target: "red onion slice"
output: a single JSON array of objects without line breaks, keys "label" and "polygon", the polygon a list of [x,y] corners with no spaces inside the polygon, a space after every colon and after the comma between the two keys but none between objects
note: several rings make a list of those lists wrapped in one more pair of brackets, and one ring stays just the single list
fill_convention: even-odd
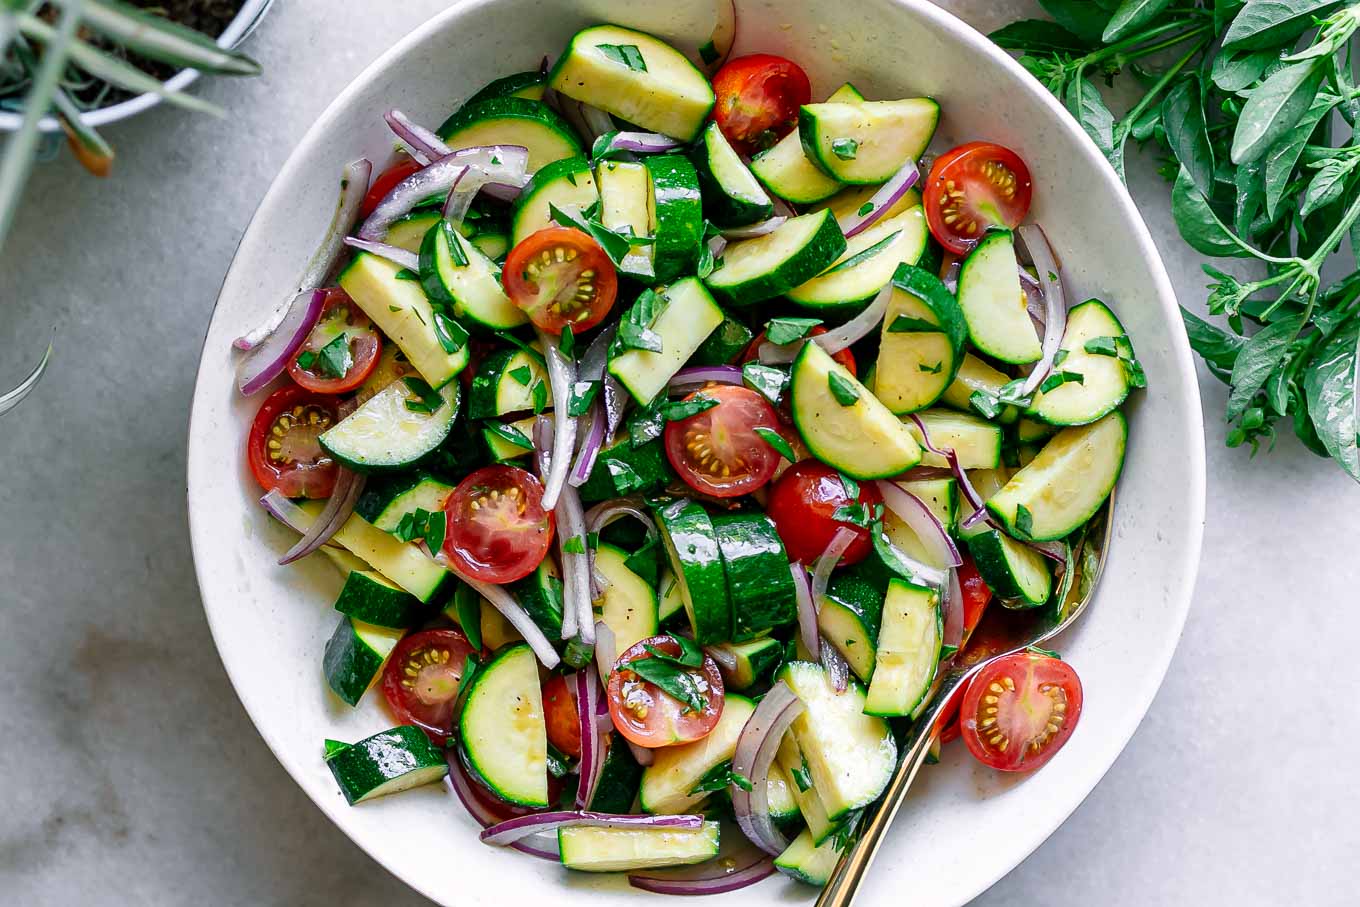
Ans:
[{"label": "red onion slice", "polygon": [[836,693],[844,693],[848,687],[850,670],[847,661],[837,648],[824,638],[821,648],[820,659]]},{"label": "red onion slice", "polygon": [[[472,780],[462,763],[457,746],[447,749],[448,774],[444,783],[452,791],[475,821],[485,829],[505,820],[503,816],[497,814],[486,801],[491,795],[482,793],[476,782]],[[554,838],[545,835],[531,844],[525,840],[519,840],[508,845],[530,855],[555,862],[561,861]],[[541,841],[542,846],[533,846]],[[515,809],[506,804],[507,809]]]},{"label": "red onion slice", "polygon": [[606,419],[603,404],[598,400],[594,400],[591,405],[586,416],[582,417],[587,422],[581,445],[567,480],[572,487],[579,487],[588,480],[605,440]]},{"label": "red onion slice", "polygon": [[297,543],[277,561],[281,565],[290,564],[314,552],[329,541],[351,516],[366,484],[366,477],[344,467],[338,467],[338,475],[332,494],[322,511]]},{"label": "red onion slice", "polygon": [[582,117],[588,129],[592,133],[589,139],[593,141],[600,136],[612,131],[616,128],[612,119],[608,113],[589,104],[581,103],[580,108]]},{"label": "red onion slice", "polygon": [[648,512],[634,498],[616,498],[596,504],[585,515],[587,529],[591,534],[598,533],[621,517],[633,517],[643,526],[648,539],[656,538],[658,531],[654,521]]},{"label": "red onion slice", "polygon": [[715,383],[739,385],[743,383],[742,371],[739,367],[730,365],[718,365],[714,366],[694,366],[680,369],[669,381],[668,388],[671,392],[691,390],[711,382]]},{"label": "red onion slice", "polygon": [[769,771],[784,733],[796,718],[805,711],[805,705],[783,681],[778,681],[765,695],[746,723],[738,739],[732,762],[732,771],[745,777],[751,782],[751,791],[734,785],[730,792],[736,821],[748,838],[757,846],[771,855],[778,856],[789,846],[789,841],[775,828],[769,812],[768,799],[768,785]]},{"label": "red onion slice", "polygon": [[951,569],[948,573],[947,582],[942,589],[943,626],[942,641],[943,645],[957,650],[962,646],[964,623],[963,595],[957,570]]},{"label": "red onion slice", "polygon": [[612,138],[606,150],[612,151],[619,150],[643,153],[661,153],[680,147],[683,143],[673,138],[654,132],[619,131]]},{"label": "red onion slice", "polygon": [[953,540],[927,505],[917,497],[892,481],[880,480],[875,483],[883,497],[886,507],[909,526],[927,549],[934,560],[945,563],[950,567],[958,567],[962,562],[961,555]]},{"label": "red onion slice", "polygon": [[566,614],[569,610],[574,614],[575,634],[584,645],[593,645],[596,640],[590,583],[591,565],[588,545],[582,554],[565,551],[566,540],[577,537],[585,547],[587,543],[584,519],[578,494],[574,487],[565,486],[561,492],[556,513],[558,526],[559,552],[562,563],[564,587],[564,615],[563,638],[570,638],[566,633],[567,627]]},{"label": "red onion slice", "polygon": [[289,363],[301,348],[310,332],[319,319],[326,296],[324,290],[306,290],[298,294],[284,313],[284,318],[260,344],[251,349],[238,368],[238,388],[241,394],[249,396],[259,392],[285,371]]},{"label": "red onion slice", "polygon": [[802,642],[812,658],[818,658],[820,651],[820,634],[818,629],[816,604],[810,589],[809,580],[806,570],[801,563],[791,563],[790,567],[795,583],[795,595],[800,636]]},{"label": "red onion slice", "polygon": [[611,628],[602,621],[597,621],[596,632],[596,644],[594,654],[597,673],[603,686],[607,687],[618,653],[616,649],[616,638]]},{"label": "red onion slice", "polygon": [[[717,856],[700,864],[629,874],[629,884],[642,890],[673,895],[692,895],[715,894],[741,889],[772,875],[775,870],[770,855],[750,844],[743,835],[729,835],[725,829],[722,838],[723,846]],[[737,842],[734,849],[727,846],[729,841]]]},{"label": "red onion slice", "polygon": [[[372,172],[372,163],[366,159],[359,159],[347,165],[342,171],[341,188],[335,212],[324,238],[297,284],[305,292],[324,283],[341,249],[344,238],[352,231],[357,220]],[[277,331],[296,302],[296,294],[282,303],[263,324],[235,340],[233,347],[249,352]]]},{"label": "red onion slice", "polygon": [[[464,162],[469,164],[469,170],[461,177],[450,191],[442,211],[444,218],[457,226],[463,222],[476,194],[496,185],[498,194],[514,193],[511,198],[516,197],[527,181],[526,169],[528,160],[527,151],[523,146],[480,146],[459,152]],[[476,152],[467,155],[462,152]]]},{"label": "red onion slice", "polygon": [[553,419],[553,442],[549,471],[544,480],[543,508],[550,510],[554,509],[565,485],[570,466],[575,440],[576,422],[568,413],[567,402],[570,398],[575,372],[574,363],[561,352],[557,338],[539,330],[539,336],[543,346],[554,404]]},{"label": "red onion slice", "polygon": [[361,239],[354,237],[346,237],[343,243],[347,246],[382,257],[404,268],[414,271],[419,271],[419,259],[417,254],[405,249],[382,242]]},{"label": "red onion slice", "polygon": [[721,258],[728,244],[727,239],[719,233],[709,238],[707,245],[710,254],[715,262]]},{"label": "red onion slice", "polygon": [[581,810],[544,812],[515,818],[499,823],[483,830],[479,838],[486,844],[505,845],[537,832],[552,831],[564,827],[642,828],[663,828],[697,830],[703,827],[704,817],[697,815],[625,815],[598,813]]},{"label": "red onion slice", "polygon": [[875,296],[866,308],[851,320],[836,328],[812,338],[814,342],[821,346],[827,353],[832,354],[842,351],[877,329],[884,318],[895,286],[890,281]]},{"label": "red onion slice", "polygon": [[1030,255],[1042,284],[1045,309],[1043,338],[1041,348],[1042,356],[1022,387],[1023,395],[1029,395],[1035,391],[1051,371],[1066,325],[1067,307],[1057,259],[1041,227],[1035,224],[1018,227],[1018,232]]},{"label": "red onion slice", "polygon": [[589,806],[603,762],[604,752],[604,742],[601,738],[596,714],[600,700],[600,680],[593,665],[589,664],[576,673],[576,697],[581,743],[577,806],[584,809]]},{"label": "red onion slice", "polygon": [[738,662],[735,653],[721,646],[705,646],[703,650],[723,671],[729,674],[736,671]]},{"label": "red onion slice", "polygon": [[905,193],[919,180],[920,174],[916,161],[909,159],[871,197],[868,203],[869,209],[862,214],[858,210],[838,221],[846,238],[853,237],[880,219],[884,213],[900,200]]},{"label": "red onion slice", "polygon": [[360,228],[357,235],[360,239],[381,240],[392,223],[409,213],[419,203],[427,199],[450,191],[467,171],[469,164],[455,154],[449,154],[435,161],[397,183],[377,205]]},{"label": "red onion slice", "polygon": [[413,158],[422,164],[428,164],[435,160],[451,153],[451,149],[441,140],[437,134],[411,120],[400,110],[393,108],[384,115],[384,120],[392,131],[405,145]]},{"label": "red onion slice", "polygon": [[985,501],[973,485],[953,448],[939,448],[934,445],[925,424],[918,414],[911,414],[909,417],[920,431],[922,444],[928,451],[946,459],[964,497],[975,512],[962,523],[962,528],[970,528],[983,520],[995,526],[985,508]]},{"label": "red onion slice", "polygon": [[846,550],[856,540],[857,532],[849,526],[840,526],[815,565],[812,578],[811,593],[814,603],[819,603],[827,588],[831,574]]},{"label": "red onion slice", "polygon": [[956,258],[951,264],[947,270],[942,280],[947,290],[951,293],[956,293],[959,275],[961,271],[962,262],[962,258]]},{"label": "red onion slice", "polygon": [[798,216],[798,212],[792,204],[776,195],[771,194],[770,198],[775,214],[789,218]]},{"label": "red onion slice", "polygon": [[728,240],[735,240],[759,237],[773,232],[789,219],[783,215],[775,215],[765,220],[749,226],[730,228],[722,230],[721,235]]},{"label": "red onion slice", "polygon": [[485,582],[471,577],[460,571],[440,552],[435,559],[446,566],[455,576],[470,586],[498,610],[526,641],[544,666],[549,669],[555,668],[560,662],[558,654],[536,623],[505,587]]}]

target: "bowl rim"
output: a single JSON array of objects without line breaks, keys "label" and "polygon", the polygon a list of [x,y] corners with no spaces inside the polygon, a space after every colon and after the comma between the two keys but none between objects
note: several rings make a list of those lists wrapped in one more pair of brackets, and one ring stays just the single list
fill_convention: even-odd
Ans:
[{"label": "bowl rim", "polygon": [[[162,94],[147,92],[112,105],[85,112],[81,116],[82,124],[92,128],[99,128],[134,116],[162,103]],[[215,41],[223,49],[232,49],[250,34],[272,5],[273,0],[245,0],[237,14]],[[183,69],[164,83],[168,90],[181,91],[190,86],[201,74],[198,69]],[[23,113],[0,110],[0,132],[12,132],[19,128],[23,120]],[[54,133],[62,131],[59,119],[48,114],[39,123],[39,133]]]},{"label": "bowl rim", "polygon": [[[1124,690],[1125,711],[1138,716],[1119,737],[1112,759],[1073,785],[1086,787],[1068,805],[1052,810],[1028,829],[1029,847],[1018,857],[1001,861],[990,874],[979,874],[957,884],[960,906],[979,896],[1036,851],[1068,819],[1109,771],[1141,724],[1163,682],[1184,630],[1199,572],[1207,504],[1207,473],[1203,415],[1195,363],[1184,331],[1171,330],[1171,353],[1183,378],[1171,394],[1187,403],[1181,427],[1188,440],[1189,494],[1183,503],[1190,535],[1177,554],[1186,583],[1170,602],[1175,605],[1174,626],[1161,636],[1161,647],[1148,647],[1148,670],[1140,687]],[[989,57],[1052,114],[1053,126],[1079,138],[1077,151],[1096,166],[1113,201],[1130,224],[1138,255],[1147,261],[1153,280],[1152,288],[1163,318],[1174,325],[1181,323],[1176,293],[1149,229],[1122,179],[1062,104],[1014,58],[957,15],[926,0],[882,0],[925,19],[969,50]],[[323,110],[295,146],[258,205],[241,237],[243,241],[261,210],[282,191],[283,178],[300,166],[299,153],[317,143],[353,96],[410,51],[444,28],[445,23],[498,0],[461,0],[422,23],[364,68]],[[336,807],[317,798],[283,752],[279,742],[266,732],[242,696],[230,668],[226,670],[233,688],[260,736],[291,778],[356,846],[395,877],[419,893],[439,903],[440,894],[422,880],[398,872],[385,855],[370,850],[356,837],[354,829],[331,814]],[[198,537],[206,532],[189,506],[190,540],[206,618],[220,659],[226,665],[213,610],[207,606]],[[186,467],[190,493],[193,486],[192,439],[200,427],[196,419],[199,396],[213,390],[204,384],[206,361],[201,355],[189,422],[190,454]],[[205,330],[205,345],[221,299],[220,292]],[[229,283],[238,264],[234,254],[223,284]]]}]

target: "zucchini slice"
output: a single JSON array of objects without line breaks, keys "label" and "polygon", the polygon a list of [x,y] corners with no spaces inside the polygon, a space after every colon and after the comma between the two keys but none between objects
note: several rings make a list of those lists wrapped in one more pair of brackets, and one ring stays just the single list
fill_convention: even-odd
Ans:
[{"label": "zucchini slice", "polygon": [[699,863],[717,856],[720,836],[720,824],[716,821],[706,821],[699,829],[597,827],[579,826],[558,828],[558,839],[561,862],[566,868],[588,872],[616,872]]},{"label": "zucchini slice", "polygon": [[1064,537],[1085,523],[1108,497],[1118,479],[1124,462],[1127,437],[1127,424],[1122,413],[1117,410],[1089,425],[1065,428],[1046,443],[1032,462],[1016,473],[1004,487],[987,501],[987,510],[1004,525],[1009,534],[1041,540],[1056,540]]},{"label": "zucchini slice", "polygon": [[1012,234],[1005,230],[995,230],[984,236],[962,263],[958,285],[958,301],[967,323],[973,344],[985,354],[1003,362],[1018,364],[1034,362],[1042,356],[1040,341],[1027,312],[1027,300],[1021,288]]},{"label": "zucchini slice", "polygon": [[844,692],[837,694],[822,666],[807,662],[786,662],[777,676],[786,682],[805,704],[806,710],[793,722],[791,729],[804,757],[815,788],[831,822],[839,820],[849,811],[871,803],[886,787],[896,766],[897,747],[888,724],[881,718],[865,714],[865,695],[862,687],[852,679]]},{"label": "zucchini slice", "polygon": [[735,664],[735,669],[722,671],[727,688],[739,691],[745,690],[766,679],[782,658],[783,644],[778,640],[768,636],[743,642],[718,644],[716,648],[728,654]]},{"label": "zucchini slice", "polygon": [[553,161],[581,154],[582,150],[573,129],[567,121],[541,101],[509,96],[479,101],[459,109],[440,126],[438,134],[452,150],[491,145],[518,145],[528,149],[527,171],[531,174]]},{"label": "zucchini slice", "polygon": [[469,690],[459,724],[459,734],[469,767],[490,789],[507,802],[521,806],[540,808],[548,805],[546,749],[547,741],[537,659],[527,644],[515,644],[504,649],[476,675]]},{"label": "zucchini slice", "polygon": [[737,694],[728,694],[718,722],[709,734],[697,741],[655,749],[653,764],[644,767],[639,794],[639,803],[644,812],[658,814],[682,814],[690,811],[709,795],[705,792],[691,793],[708,772],[734,755],[738,738],[756,707],[751,700]]},{"label": "zucchini slice", "polygon": [[[469,392],[468,415],[470,419],[485,419],[550,408],[553,402],[545,361],[537,352],[517,347],[512,347],[493,354],[483,361],[472,381]],[[536,395],[542,400],[542,406],[535,406]]]},{"label": "zucchini slice", "polygon": [[880,344],[872,391],[895,414],[915,412],[935,403],[954,381],[963,361],[967,332],[966,323],[954,297],[932,273],[915,267],[898,267],[893,277],[894,286],[880,331]]},{"label": "zucchini slice", "polygon": [[587,807],[591,811],[614,814],[626,814],[631,812],[639,787],[643,767],[636,762],[624,738],[617,731],[611,730],[606,736],[606,751],[590,802]]},{"label": "zucchini slice", "polygon": [[622,653],[641,640],[657,634],[659,625],[656,594],[649,585],[626,565],[627,553],[612,545],[601,542],[596,548],[593,564],[604,580],[604,589],[598,601],[602,620],[614,632],[616,653]]},{"label": "zucchini slice", "polygon": [[915,717],[934,679],[941,652],[943,621],[938,594],[935,590],[915,585],[897,577],[891,577],[888,583],[875,657],[875,668],[866,698],[865,714],[896,717]]},{"label": "zucchini slice", "polygon": [[[972,394],[981,391],[994,395],[1012,379],[971,353],[965,353],[955,379],[943,393],[938,401],[968,414],[977,412],[971,401]],[[1015,422],[1019,417],[1019,408],[1008,405],[1003,410],[997,421],[1006,424]]]},{"label": "zucchini slice", "polygon": [[535,173],[517,200],[511,219],[512,228],[511,239],[515,246],[533,233],[555,225],[551,211],[554,206],[564,211],[573,210],[578,212],[588,208],[599,200],[594,175],[589,163],[584,157],[574,156],[548,164]]},{"label": "zucchini slice", "polygon": [[724,320],[699,347],[689,361],[690,365],[718,365],[731,363],[743,353],[753,340],[754,334],[746,324],[726,314]]},{"label": "zucchini slice", "polygon": [[[955,534],[958,523],[958,493],[956,480],[952,478],[941,478],[909,481],[897,481],[897,485],[915,496],[925,504],[948,533]],[[917,560],[942,570],[950,566],[931,549],[926,548],[914,530],[889,510],[884,512],[883,523],[884,531],[891,542],[905,553]]]},{"label": "zucchini slice", "polygon": [[920,157],[933,137],[939,118],[939,105],[929,97],[889,101],[829,102],[802,106],[799,118],[799,135],[806,156],[828,175],[844,183],[855,184],[883,183],[896,173],[906,162]]},{"label": "zucchini slice", "polygon": [[[812,205],[809,210],[830,209],[837,218],[838,222],[858,214],[877,192],[881,185],[865,185],[845,186],[835,195],[830,198]],[[896,217],[911,208],[923,205],[921,193],[916,189],[910,189],[902,194],[900,198],[879,216],[881,220]]]},{"label": "zucchini slice", "polygon": [[375,255],[359,252],[339,275],[338,282],[364,312],[401,351],[410,363],[431,386],[437,389],[447,384],[468,364],[469,352],[465,344],[453,352],[448,352],[435,331],[434,310],[419,282],[398,277],[401,266]]},{"label": "zucchini slice", "polygon": [[531,415],[515,421],[502,423],[490,421],[484,423],[481,431],[483,441],[491,458],[497,462],[506,462],[529,454],[533,449],[532,435],[537,419],[537,415]]},{"label": "zucchini slice", "polygon": [[731,635],[731,612],[723,563],[712,521],[702,506],[689,499],[678,499],[656,511],[659,533],[666,550],[678,590],[697,642],[702,645],[730,640]]},{"label": "zucchini slice", "polygon": [[1129,392],[1130,386],[1125,366],[1119,357],[1089,352],[1086,348],[1087,343],[1106,337],[1111,342],[1128,337],[1116,316],[1099,300],[1092,299],[1071,309],[1060,347],[1066,356],[1056,370],[1082,374],[1082,382],[1067,382],[1046,393],[1038,392],[1027,412],[1037,420],[1053,425],[1082,425],[1095,421],[1121,405]]},{"label": "zucchini slice", "polygon": [[814,837],[808,829],[804,829],[790,845],[774,861],[775,867],[785,874],[798,881],[820,888],[826,885],[840,858],[841,852],[835,840],[825,840],[820,844],[814,844]]},{"label": "zucchini slice", "polygon": [[792,783],[789,790],[813,839],[813,844],[821,844],[837,827],[831,822],[816,790],[812,785],[810,770],[792,732],[786,732],[781,739],[775,762],[785,771]]},{"label": "zucchini slice", "polygon": [[[799,135],[796,129],[770,148],[756,155],[751,162],[752,173],[772,193],[794,204],[808,204],[825,200],[838,192],[843,184],[829,176],[810,161],[805,155]],[[828,98],[828,102],[844,102],[863,101],[863,97],[853,85],[845,83]]]},{"label": "zucchini slice", "polygon": [[645,130],[658,132],[688,143],[697,137],[714,104],[714,94],[708,79],[679,51],[650,34],[613,25],[599,25],[576,32],[548,77],[549,85],[559,93],[601,109]]},{"label": "zucchini slice", "polygon": [[653,192],[648,168],[642,164],[613,161],[601,161],[596,168],[596,182],[601,203],[600,212],[601,223],[611,230],[646,239],[645,242],[630,244],[629,250],[618,265],[619,273],[640,281],[652,282],[656,276],[654,255],[656,251],[654,233]]},{"label": "zucchini slice", "polygon": [[1039,607],[1047,601],[1052,591],[1052,577],[1046,558],[1035,550],[1016,541],[998,530],[987,530],[967,538],[966,542],[979,574],[996,595],[1010,607]]},{"label": "zucchini slice", "polygon": [[[345,548],[422,602],[427,604],[441,594],[451,575],[447,570],[413,543],[404,542],[387,532],[376,528],[356,513],[345,522],[332,538],[332,542]],[[319,516],[324,506],[324,501],[309,501],[299,504],[303,511],[313,520]]]},{"label": "zucchini slice", "polygon": [[790,218],[769,234],[732,243],[725,249],[720,266],[708,278],[708,285],[720,299],[733,306],[749,306],[783,294],[823,272],[846,250],[846,241],[833,215],[828,210]]},{"label": "zucchini slice", "polygon": [[[885,595],[880,584],[872,580],[864,569],[851,568],[834,574],[819,605],[817,622],[825,641],[830,643],[844,656],[852,671],[864,682],[869,683],[875,671],[875,653],[878,642]],[[886,521],[891,512],[884,512]]]},{"label": "zucchini slice", "polygon": [[791,387],[792,411],[795,423],[810,452],[819,459],[857,479],[874,479],[896,475],[919,464],[923,452],[909,429],[871,393],[816,343],[806,343],[793,364]]},{"label": "zucchini slice", "polygon": [[349,706],[356,706],[363,695],[381,673],[387,658],[405,633],[404,629],[395,629],[368,624],[346,615],[341,620],[325,647],[323,658],[323,672],[332,691]]},{"label": "zucchini slice", "polygon": [[650,403],[703,342],[724,321],[725,315],[698,277],[688,277],[658,291],[665,305],[655,319],[651,329],[662,339],[662,352],[631,348],[610,359],[608,370],[641,405]]},{"label": "zucchini slice", "polygon": [[394,222],[388,229],[382,241],[387,244],[418,254],[422,243],[429,230],[442,220],[442,214],[436,210],[418,210]]},{"label": "zucchini slice", "polygon": [[845,251],[829,268],[810,280],[788,291],[787,298],[798,305],[818,312],[839,313],[857,309],[867,303],[890,281],[901,264],[914,265],[925,249],[928,233],[923,208],[915,207],[894,217],[882,219],[848,240]]},{"label": "zucchini slice", "polygon": [[692,152],[694,165],[703,191],[703,214],[718,227],[734,227],[752,224],[770,217],[773,212],[773,205],[767,193],[725,137],[716,122],[712,122],[705,129],[700,140]]},{"label": "zucchini slice", "polygon": [[438,781],[447,774],[447,763],[443,750],[433,745],[423,731],[412,725],[401,725],[335,751],[325,760],[347,801],[351,805]]},{"label": "zucchini slice", "polygon": [[492,98],[515,97],[538,101],[542,99],[547,82],[546,75],[537,70],[516,73],[495,79],[479,90],[464,103],[464,108]]},{"label": "zucchini slice", "polygon": [[663,449],[660,439],[655,439],[635,447],[626,433],[609,446],[602,449],[586,482],[580,486],[579,493],[583,502],[596,502],[630,494],[655,492],[676,478]]},{"label": "zucchini slice", "polygon": [[654,223],[654,242],[652,254],[656,282],[669,284],[685,272],[693,272],[699,257],[704,231],[699,179],[694,166],[685,156],[678,154],[645,156],[643,163],[649,175],[652,192],[652,219]]},{"label": "zucchini slice", "polygon": [[427,233],[421,247],[419,263],[422,284],[430,299],[450,305],[457,318],[489,331],[506,330],[529,322],[527,315],[507,297],[501,284],[499,267],[477,246],[442,221]]},{"label": "zucchini slice", "polygon": [[403,518],[421,508],[432,513],[441,509],[455,487],[422,472],[392,476],[386,481],[370,481],[355,510],[379,528],[388,532],[395,530]]},{"label": "zucchini slice", "polygon": [[320,435],[318,439],[321,447],[343,466],[365,473],[406,469],[424,460],[442,444],[451,431],[459,409],[461,390],[458,382],[450,382],[437,392],[441,404],[434,410],[404,381],[397,381],[380,391],[347,417]]},{"label": "zucchini slice", "polygon": [[335,610],[358,621],[378,627],[401,631],[419,623],[428,615],[428,610],[416,599],[397,585],[366,566],[349,572],[334,606]]},{"label": "zucchini slice", "polygon": [[662,627],[681,627],[687,620],[679,584],[675,575],[667,566],[660,571],[658,582],[658,596],[659,600],[658,611],[659,621]]},{"label": "zucchini slice", "polygon": [[[1002,428],[979,417],[943,409],[936,409],[916,413],[917,417],[924,423],[934,446],[938,448],[953,448],[963,469],[995,469],[1001,464]],[[924,450],[920,465],[939,468],[949,468],[949,463],[944,457]],[[922,433],[913,421],[907,421],[907,428],[918,441],[922,441]]]},{"label": "zucchini slice", "polygon": [[775,627],[791,623],[797,619],[795,588],[786,551],[771,519],[763,514],[729,514],[711,518],[724,567],[727,589],[732,611],[732,640],[738,642],[756,637]]},{"label": "zucchini slice", "polygon": [[561,637],[564,591],[559,569],[550,555],[544,559],[533,573],[513,585],[511,591],[513,596],[550,639],[557,639]]}]

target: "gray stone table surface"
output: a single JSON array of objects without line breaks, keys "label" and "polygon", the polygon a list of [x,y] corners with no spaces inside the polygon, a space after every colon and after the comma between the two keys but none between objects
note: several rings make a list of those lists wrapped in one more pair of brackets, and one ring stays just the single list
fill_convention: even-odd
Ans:
[{"label": "gray stone table surface", "polygon": [[[0,386],[19,379],[55,324],[60,342],[55,365],[35,395],[0,425],[0,904],[231,905],[426,904],[354,847],[296,788],[257,736],[229,686],[207,631],[192,570],[183,495],[188,408],[199,348],[218,287],[243,229],[277,169],[318,113],[369,62],[446,2],[304,1],[277,4],[247,47],[266,68],[258,80],[205,82],[198,90],[229,111],[224,122],[162,108],[107,132],[119,155],[113,179],[87,178],[67,157],[38,168],[0,265]],[[1351,761],[1360,748],[1353,645],[1360,636],[1359,488],[1288,438],[1256,461],[1223,447],[1223,387],[1203,375],[1209,457],[1209,522],[1195,604],[1165,684],[1136,736],[1102,783],[1044,846],[979,900],[984,905],[1356,904],[1352,871],[1360,848],[1360,790]],[[1179,242],[1170,221],[1165,190],[1146,159],[1136,158],[1131,181],[1184,302],[1202,304],[1200,260]],[[960,0],[946,4],[985,32],[1031,5]]]}]

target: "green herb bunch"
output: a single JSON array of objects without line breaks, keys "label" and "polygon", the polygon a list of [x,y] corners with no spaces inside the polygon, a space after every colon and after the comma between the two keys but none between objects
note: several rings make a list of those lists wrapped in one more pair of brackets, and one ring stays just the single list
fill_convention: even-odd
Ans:
[{"label": "green herb bunch", "polygon": [[[1360,338],[1360,186],[1360,96],[1351,65],[1360,25],[1360,0],[1039,0],[1056,22],[1028,20],[1012,23],[990,36],[1001,46],[1021,52],[1020,62],[1058,96],[1121,176],[1129,139],[1163,156],[1162,174],[1172,183],[1172,214],[1185,241],[1204,255],[1255,260],[1264,276],[1247,281],[1205,264],[1210,278],[1207,310],[1225,321],[1227,329],[1183,311],[1190,342],[1211,372],[1231,387],[1226,410],[1231,448],[1274,440],[1277,423],[1286,419],[1300,440],[1317,455],[1333,458],[1353,478],[1360,480],[1356,403],[1357,342]],[[1096,84],[1114,85],[1116,76],[1139,85],[1138,101],[1120,118],[1111,113]],[[1323,264],[1335,255],[1344,258],[1346,275],[1328,285],[1322,278]]]}]

